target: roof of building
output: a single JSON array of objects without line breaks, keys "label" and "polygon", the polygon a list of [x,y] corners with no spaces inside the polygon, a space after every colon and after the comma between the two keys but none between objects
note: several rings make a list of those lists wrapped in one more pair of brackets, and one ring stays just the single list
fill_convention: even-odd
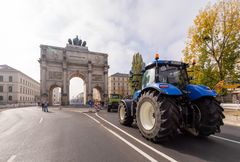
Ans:
[{"label": "roof of building", "polygon": [[129,74],[121,73],[117,73],[110,75],[110,77],[129,77]]},{"label": "roof of building", "polygon": [[5,72],[5,70],[10,71],[14,71],[19,72],[19,71],[5,64],[4,65],[0,65],[0,70],[4,70]]},{"label": "roof of building", "polygon": [[5,64],[4,65],[0,65],[0,71],[8,71],[9,73],[9,71],[13,72],[17,72],[22,74],[29,78],[38,84],[39,84],[39,82],[27,75],[22,72],[11,67]]}]

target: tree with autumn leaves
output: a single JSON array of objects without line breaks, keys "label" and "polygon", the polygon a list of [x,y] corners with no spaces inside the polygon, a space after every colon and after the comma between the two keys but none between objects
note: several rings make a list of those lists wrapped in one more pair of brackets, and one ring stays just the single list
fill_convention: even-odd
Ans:
[{"label": "tree with autumn leaves", "polygon": [[191,63],[193,59],[196,60],[195,66],[190,67],[189,75],[194,77],[193,83],[207,85],[213,88],[218,82],[222,80],[226,80],[229,82],[239,82],[240,80],[239,70],[237,70],[237,63],[240,58],[240,0],[226,0],[224,1],[219,1],[213,5],[208,5],[205,9],[200,11],[198,16],[194,19],[194,24],[189,30],[188,37],[184,51],[184,61],[190,63]]}]

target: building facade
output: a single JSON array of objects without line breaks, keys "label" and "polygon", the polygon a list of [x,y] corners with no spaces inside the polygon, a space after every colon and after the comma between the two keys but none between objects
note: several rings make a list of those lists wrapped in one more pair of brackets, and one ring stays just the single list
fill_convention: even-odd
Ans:
[{"label": "building facade", "polygon": [[108,92],[109,96],[111,94],[119,94],[123,97],[125,97],[131,95],[131,91],[128,80],[129,78],[129,74],[117,73],[114,74],[110,76],[109,75],[108,81],[109,85],[108,86],[109,94]]},{"label": "building facade", "polygon": [[7,65],[0,65],[0,103],[1,105],[10,104],[20,104],[27,105],[31,103],[32,104],[38,102],[40,94],[40,84],[36,81],[30,77],[23,73]]},{"label": "building facade", "polygon": [[71,98],[70,103],[70,104],[77,105],[83,105],[84,103],[84,92],[82,92],[77,95]]}]

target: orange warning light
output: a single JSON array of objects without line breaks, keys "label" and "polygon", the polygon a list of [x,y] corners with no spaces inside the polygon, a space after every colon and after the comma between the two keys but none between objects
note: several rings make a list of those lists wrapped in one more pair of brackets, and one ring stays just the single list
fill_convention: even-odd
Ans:
[{"label": "orange warning light", "polygon": [[154,54],[155,61],[156,60],[160,59],[159,58],[159,54],[158,53]]},{"label": "orange warning light", "polygon": [[196,64],[196,60],[194,58],[192,61],[192,65],[195,65]]}]

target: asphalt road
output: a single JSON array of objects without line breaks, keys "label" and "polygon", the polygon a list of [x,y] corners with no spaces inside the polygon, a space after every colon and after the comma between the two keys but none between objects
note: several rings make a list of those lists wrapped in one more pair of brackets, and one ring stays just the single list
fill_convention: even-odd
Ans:
[{"label": "asphalt road", "polygon": [[229,126],[225,125],[222,129],[222,133],[207,138],[201,139],[180,134],[173,140],[159,144],[155,144],[143,138],[136,127],[124,127],[118,123],[117,113],[108,113],[105,111],[101,111],[97,114],[93,113],[82,113],[77,109],[73,111],[70,109],[57,110],[59,109],[50,109],[50,113],[43,113],[40,108],[31,107],[29,108],[20,108],[7,110],[0,112],[0,162],[7,162],[24,161],[39,162],[55,161],[59,162],[100,161],[118,162],[149,161],[189,161],[193,162],[208,161],[220,161],[229,162],[240,161],[240,127]]}]

